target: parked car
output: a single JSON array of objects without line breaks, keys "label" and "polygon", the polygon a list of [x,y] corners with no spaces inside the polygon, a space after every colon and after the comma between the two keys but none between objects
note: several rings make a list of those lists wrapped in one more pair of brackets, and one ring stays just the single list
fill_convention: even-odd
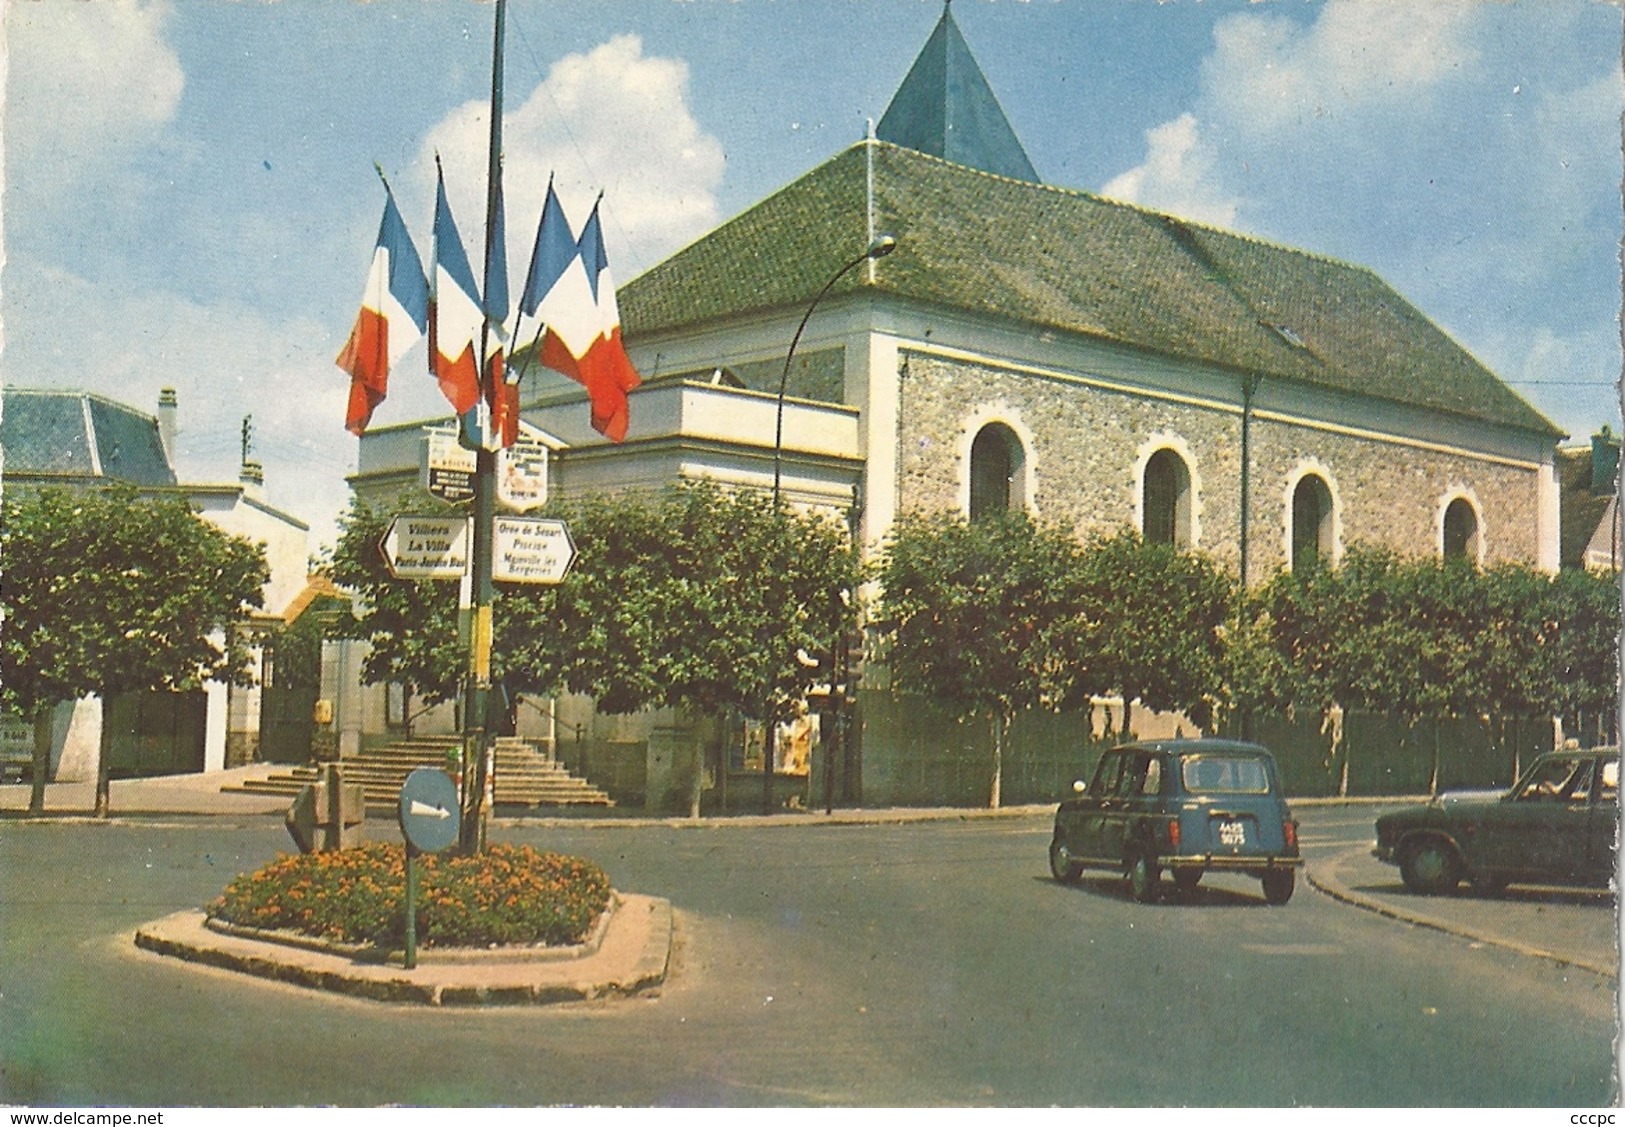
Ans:
[{"label": "parked car", "polygon": [[1060,882],[1074,883],[1085,868],[1124,872],[1135,900],[1152,903],[1159,897],[1162,871],[1171,872],[1176,889],[1189,894],[1208,870],[1238,871],[1260,878],[1265,899],[1271,904],[1285,904],[1294,892],[1296,868],[1300,867],[1296,824],[1284,799],[1277,766],[1268,750],[1255,744],[1214,739],[1141,742],[1114,748],[1103,755],[1089,783],[1074,782],[1075,797],[1063,801],[1057,809],[1049,857],[1052,875]]},{"label": "parked car", "polygon": [[1538,758],[1508,791],[1445,793],[1430,801],[1383,815],[1376,820],[1375,857],[1398,866],[1406,888],[1425,894],[1447,893],[1465,879],[1478,891],[1494,893],[1515,882],[1607,887],[1615,872],[1615,844],[1619,815],[1619,750],[1611,748],[1549,753]]}]

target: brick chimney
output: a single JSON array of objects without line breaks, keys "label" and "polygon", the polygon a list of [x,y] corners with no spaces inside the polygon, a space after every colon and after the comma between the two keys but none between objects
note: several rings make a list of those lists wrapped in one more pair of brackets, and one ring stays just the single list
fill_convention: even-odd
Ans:
[{"label": "brick chimney", "polygon": [[1592,472],[1591,489],[1593,493],[1602,494],[1613,492],[1620,459],[1620,440],[1606,425],[1591,438],[1591,460]]},{"label": "brick chimney", "polygon": [[257,459],[245,459],[241,464],[239,479],[244,491],[244,495],[256,499],[263,500],[264,494],[264,473],[262,464]]}]

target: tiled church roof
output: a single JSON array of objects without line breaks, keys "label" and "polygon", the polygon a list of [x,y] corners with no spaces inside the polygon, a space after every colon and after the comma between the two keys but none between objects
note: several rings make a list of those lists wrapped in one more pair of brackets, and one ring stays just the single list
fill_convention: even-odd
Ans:
[{"label": "tiled church roof", "polygon": [[860,289],[1117,343],[1176,357],[1553,435],[1561,432],[1370,270],[1097,197],[987,173],[884,142],[867,142],[843,152],[622,287],[617,297],[628,337],[732,319],[746,313],[802,309],[831,275],[868,245],[868,149],[872,150],[874,230],[898,237],[897,251],[874,264],[872,285],[865,270],[852,270],[830,296]]}]

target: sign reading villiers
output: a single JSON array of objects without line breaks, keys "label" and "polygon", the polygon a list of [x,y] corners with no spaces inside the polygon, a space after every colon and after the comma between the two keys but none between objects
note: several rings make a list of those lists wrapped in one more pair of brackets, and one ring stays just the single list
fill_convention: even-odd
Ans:
[{"label": "sign reading villiers", "polygon": [[511,516],[496,516],[493,525],[494,544],[492,576],[495,581],[543,584],[554,584],[562,582],[577,552],[564,521],[552,519]]},{"label": "sign reading villiers", "polygon": [[392,521],[381,545],[392,574],[399,578],[413,579],[430,578],[461,578],[468,558],[469,527],[467,517],[449,517],[398,515]]}]

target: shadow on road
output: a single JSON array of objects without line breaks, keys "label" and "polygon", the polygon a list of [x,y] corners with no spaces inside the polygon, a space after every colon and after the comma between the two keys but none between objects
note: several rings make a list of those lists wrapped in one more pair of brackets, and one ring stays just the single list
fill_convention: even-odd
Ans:
[{"label": "shadow on road", "polygon": [[[1265,908],[1269,906],[1261,895],[1251,895],[1223,887],[1200,885],[1187,891],[1179,889],[1170,881],[1165,880],[1160,887],[1160,894],[1156,902],[1144,907],[1242,907]],[[1127,882],[1123,877],[1105,874],[1083,876],[1075,884],[1063,885],[1048,876],[1035,876],[1033,880],[1055,885],[1070,892],[1121,902],[1133,902]]]}]

